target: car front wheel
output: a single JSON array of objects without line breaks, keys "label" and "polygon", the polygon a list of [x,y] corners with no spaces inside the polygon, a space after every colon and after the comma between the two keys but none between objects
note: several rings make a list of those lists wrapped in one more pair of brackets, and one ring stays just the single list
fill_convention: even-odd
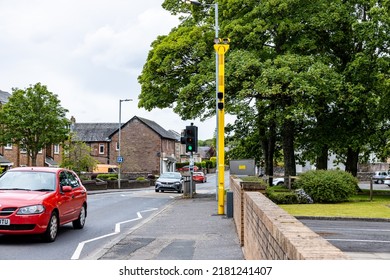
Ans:
[{"label": "car front wheel", "polygon": [[58,233],[59,223],[58,216],[56,212],[53,212],[51,215],[47,228],[44,234],[43,233],[43,238],[45,242],[54,242],[56,238]]}]

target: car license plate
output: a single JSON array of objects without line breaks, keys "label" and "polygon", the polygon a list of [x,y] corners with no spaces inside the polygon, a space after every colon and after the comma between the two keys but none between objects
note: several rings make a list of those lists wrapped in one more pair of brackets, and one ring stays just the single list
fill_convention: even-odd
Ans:
[{"label": "car license plate", "polygon": [[0,219],[0,225],[6,225],[6,226],[10,225],[10,219]]}]

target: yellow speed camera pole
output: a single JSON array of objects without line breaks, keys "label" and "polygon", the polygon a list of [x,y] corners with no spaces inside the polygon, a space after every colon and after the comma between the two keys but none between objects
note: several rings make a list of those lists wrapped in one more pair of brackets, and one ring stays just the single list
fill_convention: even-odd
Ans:
[{"label": "yellow speed camera pole", "polygon": [[218,108],[217,112],[218,126],[217,140],[218,146],[217,169],[218,167],[218,214],[223,216],[224,212],[224,199],[225,191],[224,184],[225,164],[224,160],[225,156],[224,149],[224,135],[225,131],[224,116],[224,95],[225,91],[224,78],[224,66],[225,54],[229,48],[229,39],[219,39],[218,43],[214,44],[214,48],[218,56],[218,94]]}]

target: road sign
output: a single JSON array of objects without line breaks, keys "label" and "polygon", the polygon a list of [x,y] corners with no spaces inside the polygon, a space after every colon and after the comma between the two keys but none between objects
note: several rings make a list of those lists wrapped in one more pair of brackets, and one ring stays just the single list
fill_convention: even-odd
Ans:
[{"label": "road sign", "polygon": [[123,161],[123,157],[122,156],[118,156],[117,159],[117,163],[122,163]]}]

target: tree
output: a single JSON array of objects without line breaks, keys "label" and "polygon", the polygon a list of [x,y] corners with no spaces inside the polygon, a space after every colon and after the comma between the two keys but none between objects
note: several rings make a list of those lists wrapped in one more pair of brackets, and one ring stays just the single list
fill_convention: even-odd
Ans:
[{"label": "tree", "polygon": [[3,145],[9,143],[14,143],[24,149],[31,158],[31,162],[32,166],[36,166],[37,153],[48,145],[61,143],[68,138],[69,126],[69,122],[65,116],[67,110],[60,106],[60,101],[56,95],[47,90],[46,86],[38,83],[23,90],[16,88],[12,89],[12,93],[7,102],[0,111],[0,129],[1,127],[0,141]]},{"label": "tree", "polygon": [[77,141],[72,141],[70,144],[69,142],[64,146],[61,166],[70,169],[74,170],[77,174],[81,174],[82,171],[92,171],[97,164],[99,162],[91,156],[91,148],[85,142]]},{"label": "tree", "polygon": [[[388,143],[384,131],[388,126],[389,114],[384,104],[390,104],[389,81],[390,58],[389,49],[389,1],[371,1],[349,0],[345,1],[275,0],[219,0],[220,37],[231,37],[231,46],[226,56],[226,78],[225,111],[239,116],[228,140],[236,148],[230,154],[265,158],[266,174],[272,175],[273,156],[282,146],[286,175],[295,175],[296,151],[300,150],[300,159],[314,161],[319,169],[326,169],[329,152],[338,153],[346,165],[346,170],[356,175],[358,158],[362,149],[380,152],[379,143]],[[213,32],[213,6],[211,0],[202,1],[205,5],[195,7],[173,0],[166,0],[163,6],[174,14],[182,13],[182,23],[168,35],[159,37],[153,44],[142,73],[139,78],[142,88],[139,105],[147,109],[171,107],[183,118],[187,119],[196,117],[207,118],[215,113],[215,99],[214,54],[212,46]]]}]

